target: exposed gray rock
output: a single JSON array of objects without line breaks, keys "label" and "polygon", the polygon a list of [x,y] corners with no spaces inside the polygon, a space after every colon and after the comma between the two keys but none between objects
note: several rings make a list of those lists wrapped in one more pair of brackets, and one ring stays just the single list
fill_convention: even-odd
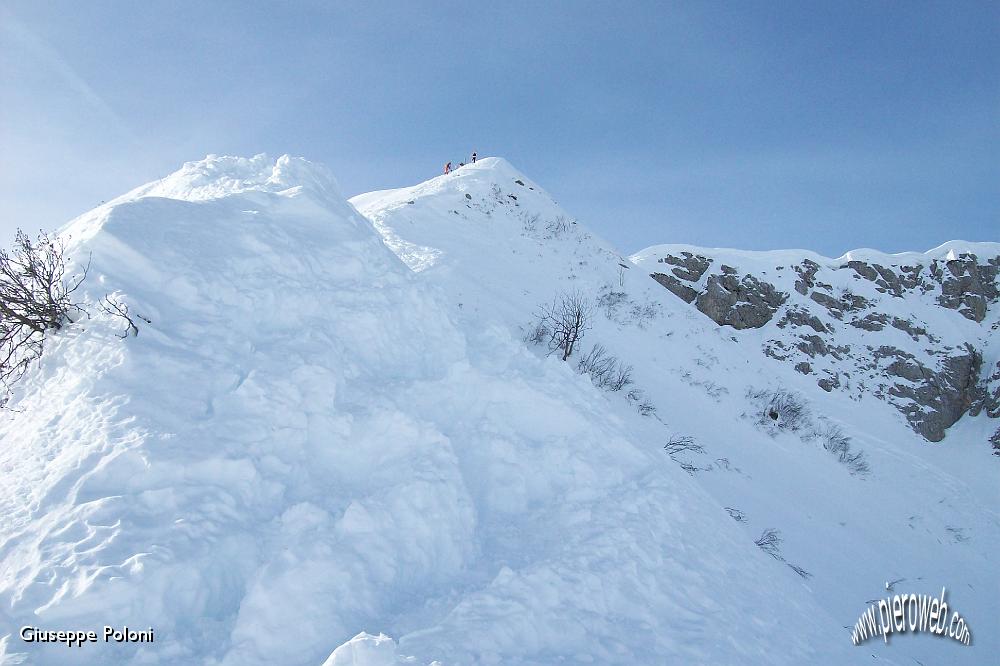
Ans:
[{"label": "exposed gray rock", "polygon": [[702,275],[707,271],[713,261],[706,257],[693,254],[689,252],[683,252],[680,256],[668,255],[660,259],[659,262],[669,264],[676,267],[671,271],[675,276],[681,279],[693,282],[700,280]]},{"label": "exposed gray rock", "polygon": [[699,293],[689,286],[682,283],[679,279],[672,275],[660,273],[652,273],[651,277],[687,303],[693,302]]},{"label": "exposed gray rock", "polygon": [[872,266],[865,262],[859,261],[850,261],[845,265],[853,270],[860,276],[870,281],[874,281],[878,278],[878,273]]},{"label": "exposed gray rock", "polygon": [[817,335],[807,335],[805,336],[800,336],[801,340],[797,345],[797,348],[811,357],[821,356],[825,356],[829,353],[825,341]]},{"label": "exposed gray rock", "polygon": [[812,300],[826,308],[832,315],[838,319],[843,319],[845,313],[859,311],[869,307],[869,301],[861,296],[845,290],[839,299],[834,297],[829,294],[815,290],[809,295]]},{"label": "exposed gray rock", "polygon": [[763,345],[762,350],[765,355],[775,359],[784,361],[788,359],[790,355],[788,354],[786,345],[781,340],[769,340]]},{"label": "exposed gray rock", "polygon": [[829,295],[818,291],[814,291],[809,295],[812,300],[826,308],[830,313],[830,314],[838,319],[843,319],[843,311],[840,301]]},{"label": "exposed gray rock", "polygon": [[719,325],[728,325],[738,330],[750,328],[760,328],[770,321],[778,309],[787,299],[787,294],[776,290],[774,286],[749,275],[739,279],[732,275],[712,275],[708,278],[706,289],[696,298],[696,307]]},{"label": "exposed gray rock", "polygon": [[[824,391],[843,390],[854,396],[868,392],[902,410],[914,430],[933,442],[943,438],[945,430],[964,414],[985,412],[990,418],[1000,418],[1000,362],[981,377],[981,338],[967,336],[966,329],[945,324],[939,332],[933,327],[946,320],[920,313],[931,302],[956,311],[973,322],[984,322],[1000,300],[1000,257],[981,259],[968,252],[953,259],[917,262],[911,265],[852,260],[838,267],[803,259],[799,264],[774,267],[778,277],[747,274],[735,260],[730,265],[701,254],[683,252],[657,260],[670,268],[653,274],[655,280],[720,325],[741,329],[765,327],[775,319],[774,331],[762,344],[764,355],[792,365],[798,373],[817,375],[817,383]],[[837,320],[848,323],[867,344],[839,346]],[[922,346],[907,345],[908,352],[891,345],[902,345],[897,329]],[[888,303],[901,298],[913,306],[913,316]]]},{"label": "exposed gray rock", "polygon": [[891,268],[876,264],[872,265],[861,261],[850,261],[845,266],[854,270],[858,275],[867,280],[875,283],[878,291],[898,297],[902,296],[905,292],[914,288],[920,283],[920,276],[923,266],[908,266],[898,267],[898,274]]},{"label": "exposed gray rock", "polygon": [[870,313],[861,318],[856,318],[849,322],[850,325],[868,331],[880,331],[884,329],[889,320],[887,315],[880,313]]},{"label": "exposed gray rock", "polygon": [[983,264],[979,263],[976,256],[972,254],[962,254],[956,259],[945,262],[932,262],[931,273],[941,282],[941,294],[938,298],[938,303],[943,306],[954,309],[967,318],[977,322],[982,322],[986,314],[988,303],[998,298],[997,276],[1000,272],[1000,258],[994,258]]},{"label": "exposed gray rock", "polygon": [[976,389],[977,393],[975,403],[970,410],[970,414],[975,416],[984,411],[989,418],[1000,418],[1000,360],[993,367],[991,374],[987,375],[985,370]]},{"label": "exposed gray rock", "polygon": [[930,441],[937,442],[944,438],[945,430],[972,408],[976,401],[976,390],[983,357],[968,345],[962,354],[945,357],[937,370],[928,368],[907,353],[896,349],[889,354],[897,358],[886,368],[889,374],[907,380],[907,384],[895,383],[889,390],[889,396],[905,399],[896,404],[906,415],[913,428]]},{"label": "exposed gray rock", "polygon": [[827,326],[823,324],[821,320],[804,308],[797,306],[789,306],[781,319],[777,324],[780,329],[790,325],[794,327],[808,326],[819,333],[824,333],[828,332]]},{"label": "exposed gray rock", "polygon": [[794,286],[795,290],[802,295],[806,295],[815,284],[814,277],[819,269],[819,265],[815,262],[806,258],[801,264],[793,267],[799,277]]},{"label": "exposed gray rock", "polygon": [[680,256],[668,255],[659,259],[657,262],[674,266],[669,273],[654,272],[651,277],[687,303],[692,303],[698,295],[697,290],[681,281],[698,282],[711,265],[712,260],[708,258],[688,252],[683,252]]},{"label": "exposed gray rock", "polygon": [[913,340],[919,341],[920,336],[926,336],[930,342],[935,342],[937,339],[930,335],[925,328],[917,325],[910,319],[903,320],[895,316],[892,321],[892,326],[897,329],[908,333]]},{"label": "exposed gray rock", "polygon": [[829,376],[821,379],[817,381],[817,385],[822,389],[828,393],[841,386],[839,379],[839,375],[826,371]]}]

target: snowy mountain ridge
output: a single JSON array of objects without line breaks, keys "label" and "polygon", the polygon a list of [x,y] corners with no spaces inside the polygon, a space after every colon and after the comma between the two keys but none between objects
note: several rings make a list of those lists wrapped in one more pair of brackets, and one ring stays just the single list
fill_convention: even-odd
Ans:
[{"label": "snowy mountain ridge", "polygon": [[[956,419],[939,445],[929,445],[884,401],[817,387],[816,378],[759,351],[767,338],[802,333],[777,324],[797,303],[781,303],[762,329],[721,326],[648,275],[683,267],[659,259],[704,257],[711,268],[681,284],[699,290],[731,264],[750,276],[755,267],[703,251],[653,248],[630,261],[559,207],[543,190],[505,161],[491,157],[416,186],[343,199],[326,169],[298,159],[208,157],[82,216],[67,226],[73,258],[92,262],[83,297],[91,303],[112,292],[150,320],[136,337],[119,340],[120,322],[100,312],[51,341],[41,362],[18,386],[13,409],[1,414],[0,606],[7,627],[153,627],[155,644],[66,647],[23,643],[13,629],[0,639],[5,663],[349,664],[752,663],[906,663],[915,657],[977,664],[998,645],[986,628],[997,613],[1000,587],[991,557],[1000,541],[995,460],[984,440],[995,423],[985,412]],[[887,581],[903,579],[918,593],[946,586],[974,628],[971,649],[920,636],[852,648],[847,628]],[[581,355],[598,343],[632,368],[636,397],[602,390],[585,374],[524,339],[539,308],[566,292],[580,293],[593,308]],[[761,395],[787,389],[805,403],[808,423],[797,429],[768,421]],[[983,325],[946,308],[947,320],[920,321],[952,347]],[[836,427],[871,468],[861,475],[839,462],[820,435]],[[817,311],[831,336],[854,328]],[[771,528],[781,531],[778,543],[756,544]]]}]

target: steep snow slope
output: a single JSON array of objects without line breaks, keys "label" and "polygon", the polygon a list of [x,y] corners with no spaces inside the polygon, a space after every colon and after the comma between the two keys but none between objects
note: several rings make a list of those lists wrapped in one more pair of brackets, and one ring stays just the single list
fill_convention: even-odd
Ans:
[{"label": "steep snow slope", "polygon": [[[889,405],[868,389],[827,393],[816,381],[826,362],[814,360],[808,373],[760,353],[772,337],[791,347],[814,314],[808,303],[777,303],[771,313],[766,291],[735,288],[731,309],[744,319],[736,326],[719,311],[720,325],[687,303],[705,290],[711,271],[662,260],[667,254],[709,257],[716,273],[731,265],[763,282],[801,278],[791,267],[832,266],[833,262],[805,252],[725,254],[691,248],[653,248],[628,261],[564,212],[544,191],[502,159],[488,159],[417,186],[362,195],[351,200],[421,280],[450,296],[453,315],[468,328],[500,327],[520,336],[531,331],[532,314],[559,293],[579,292],[595,306],[595,316],[581,352],[599,343],[635,367],[635,385],[657,412],[635,427],[651,450],[689,438],[703,449],[659,453],[665,459],[682,464],[721,509],[730,508],[749,545],[769,527],[781,530],[781,558],[771,560],[774,575],[809,588],[817,603],[833,613],[836,623],[821,643],[826,650],[850,644],[850,628],[871,600],[886,596],[885,584],[895,582],[894,592],[935,593],[947,586],[951,601],[973,624],[974,646],[968,649],[937,638],[910,636],[853,648],[853,659],[932,663],[984,663],[1000,646],[988,626],[1000,611],[1000,582],[993,562],[1000,540],[998,467],[984,436],[997,424],[984,413],[955,422],[942,446],[929,447],[897,410],[904,399]],[[988,366],[995,350],[994,318],[977,324],[932,299],[944,291],[939,284],[937,292],[916,297],[887,314],[887,341],[930,367],[941,353],[974,341]],[[798,426],[767,419],[767,391],[791,391],[810,413]],[[822,312],[823,350],[857,342],[858,328],[831,324],[831,298]],[[879,285],[860,286],[848,271],[831,276],[821,270],[816,286],[830,293],[852,288],[876,303]],[[680,299],[649,276],[676,267],[696,294]],[[937,354],[912,341],[921,323],[942,336]],[[836,443],[845,443],[871,470],[840,463]],[[607,413],[636,407],[620,394],[611,393]],[[989,261],[997,252],[987,243],[973,248]],[[868,371],[891,386],[885,365]],[[885,261],[869,251],[847,260]],[[780,325],[793,304],[804,314]],[[810,575],[803,579],[787,564],[799,566]],[[939,396],[948,393],[947,381],[938,383]],[[955,310],[966,307],[959,293]],[[757,309],[747,312],[738,307],[745,303]]]},{"label": "steep snow slope", "polygon": [[[845,663],[870,659],[847,648],[846,633],[799,578],[759,550],[711,494],[660,451],[664,425],[597,389],[566,364],[525,347],[513,325],[560,282],[583,286],[620,278],[633,302],[606,303],[610,315],[595,332],[622,331],[617,348],[652,338],[665,359],[676,356],[657,308],[684,319],[683,307],[642,300],[662,289],[568,220],[548,219],[559,210],[538,188],[497,159],[407,192],[371,196],[385,214],[371,214],[395,257],[372,226],[344,201],[326,170],[297,158],[210,157],[76,219],[65,229],[76,261],[92,260],[84,295],[90,316],[51,339],[42,362],[24,379],[0,423],[0,598],[5,630],[0,649],[5,663],[335,664],[440,663]],[[154,628],[153,644],[27,645],[17,634],[24,625],[49,629]],[[96,305],[108,293],[144,317],[138,337],[117,338],[124,325]],[[663,370],[642,368],[643,382]]]}]

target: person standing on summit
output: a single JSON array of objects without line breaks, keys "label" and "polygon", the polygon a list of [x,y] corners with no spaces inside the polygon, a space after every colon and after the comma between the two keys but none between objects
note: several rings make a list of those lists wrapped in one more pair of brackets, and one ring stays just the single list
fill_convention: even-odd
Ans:
[{"label": "person standing on summit", "polygon": [[444,167],[444,173],[445,175],[449,174],[452,168],[451,163],[449,160]]},{"label": "person standing on summit", "polygon": [[471,155],[471,163],[475,163],[477,159],[477,153],[474,151]]}]

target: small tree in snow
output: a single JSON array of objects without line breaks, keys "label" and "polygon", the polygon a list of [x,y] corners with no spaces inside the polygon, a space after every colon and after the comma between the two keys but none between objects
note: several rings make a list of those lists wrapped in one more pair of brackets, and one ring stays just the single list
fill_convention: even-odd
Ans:
[{"label": "small tree in snow", "polygon": [[584,336],[586,331],[590,329],[591,307],[589,301],[578,292],[562,293],[556,297],[551,306],[544,307],[538,314],[538,324],[536,331],[540,338],[547,341],[550,353],[560,352],[562,360],[567,360],[573,353],[577,344]]},{"label": "small tree in snow", "polygon": [[0,249],[0,386],[8,387],[22,375],[30,363],[41,355],[43,338],[48,332],[61,329],[70,319],[70,312],[77,307],[71,297],[86,277],[87,268],[77,275],[66,278],[66,261],[63,242],[55,236],[41,232],[35,241],[19,229],[12,250]]}]

